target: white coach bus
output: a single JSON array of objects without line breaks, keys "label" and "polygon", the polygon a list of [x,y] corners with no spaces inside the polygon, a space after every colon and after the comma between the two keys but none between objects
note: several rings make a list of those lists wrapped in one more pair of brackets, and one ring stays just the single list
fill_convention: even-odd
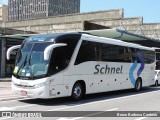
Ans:
[{"label": "white coach bus", "polygon": [[97,93],[102,92],[111,91],[134,88],[137,92],[143,87],[149,86],[154,84],[155,66],[155,53],[154,49],[135,44],[124,42],[118,40],[90,35],[85,33],[57,33],[55,34],[38,35],[27,38],[21,45],[14,46],[8,49],[7,54],[7,59],[11,58],[10,57],[10,53],[14,50],[19,48],[16,59],[15,66],[13,73],[12,80],[12,90],[14,94],[19,94],[27,96],[34,98],[54,98],[68,96],[72,96],[75,100],[79,100],[86,94]]}]

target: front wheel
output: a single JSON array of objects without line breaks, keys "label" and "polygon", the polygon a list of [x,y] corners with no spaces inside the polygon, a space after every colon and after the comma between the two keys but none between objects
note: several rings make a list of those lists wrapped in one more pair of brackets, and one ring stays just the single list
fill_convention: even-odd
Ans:
[{"label": "front wheel", "polygon": [[74,84],[72,91],[72,98],[77,101],[78,100],[79,100],[84,96],[84,92],[82,84],[81,84],[78,82]]},{"label": "front wheel", "polygon": [[138,78],[136,81],[135,85],[135,89],[136,91],[140,91],[142,88],[142,83],[140,79]]}]

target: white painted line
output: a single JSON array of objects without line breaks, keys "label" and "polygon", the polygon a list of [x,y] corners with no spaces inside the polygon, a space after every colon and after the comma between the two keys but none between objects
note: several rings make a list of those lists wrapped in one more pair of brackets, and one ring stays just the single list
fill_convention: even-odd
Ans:
[{"label": "white painted line", "polygon": [[[17,99],[17,96],[13,96],[9,97],[6,97],[0,98],[0,101],[4,101],[9,100]],[[21,96],[21,98],[22,98],[22,97]]]},{"label": "white painted line", "polygon": [[16,101],[15,102],[19,100],[27,100],[31,98],[25,98],[27,97],[22,98],[24,96],[21,96],[21,98],[18,98],[15,100],[16,99],[5,101],[0,101],[0,103],[12,102]]},{"label": "white painted line", "polygon": [[60,118],[58,119],[56,120],[70,120],[72,119],[64,118]]},{"label": "white painted line", "polygon": [[5,118],[0,118],[0,120],[10,119],[14,117],[3,117]]},{"label": "white painted line", "polygon": [[2,96],[10,96],[15,94],[0,94],[0,98]]},{"label": "white painted line", "polygon": [[15,109],[20,108],[33,106],[32,104],[30,105],[20,106],[12,107]]},{"label": "white painted line", "polygon": [[10,107],[0,107],[0,111],[5,111],[16,110]]},{"label": "white painted line", "polygon": [[13,94],[9,95],[1,95],[0,98],[6,97],[10,97],[14,96],[19,97],[25,97],[27,96],[16,95]]},{"label": "white painted line", "polygon": [[66,118],[60,118],[56,120],[76,120],[81,119],[85,117],[89,117],[95,115],[96,115],[107,112],[108,111],[114,111],[120,109],[118,108],[115,108],[111,109],[99,112],[97,110],[97,113],[86,115],[82,117],[78,117],[70,119]]},{"label": "white painted line", "polygon": [[135,119],[136,120],[142,120],[148,118],[146,117],[142,117]]},{"label": "white painted line", "polygon": [[[24,105],[26,106],[22,106],[10,107],[0,107],[0,111],[9,111],[14,110],[18,108],[29,107],[34,105]],[[3,118],[4,117],[0,118],[0,120],[2,120],[14,118],[15,117],[5,117]]]},{"label": "white painted line", "polygon": [[124,97],[120,97],[116,98],[108,99],[100,101],[91,102],[82,104],[81,103],[77,104],[70,104],[73,106],[59,108],[48,110],[45,111],[57,111],[67,109],[78,107],[87,106],[88,105],[100,103],[111,101],[122,99],[129,98],[137,96],[146,95],[153,93],[160,92],[160,90],[156,91],[155,91],[144,93],[133,95],[129,95]]},{"label": "white painted line", "polygon": [[[49,110],[46,111],[56,111],[61,110],[68,109],[81,106],[86,106],[87,105],[101,103],[111,101],[122,99],[133,97],[137,96],[146,95],[153,93],[160,92],[160,90],[156,91],[155,91],[143,93],[139,94],[141,93],[134,95],[130,95],[123,97],[114,98],[105,100],[92,102],[88,103],[80,104],[76,105],[78,104],[70,104],[75,106],[73,106],[60,108]],[[22,107],[35,106],[33,105],[28,105],[24,106],[20,106],[14,107],[12,108],[15,109],[19,107],[19,108]],[[15,100],[10,100],[9,103],[11,101],[24,100],[30,99],[31,98],[21,99],[23,98]],[[136,119],[138,120],[141,120],[146,118],[142,117],[140,118]],[[10,119],[8,118],[1,118],[0,120],[6,119]],[[6,102],[5,103],[9,101],[2,101],[0,102],[2,103]]]},{"label": "white painted line", "polygon": [[[142,120],[150,117],[140,117],[134,120]],[[155,114],[159,113],[160,112],[156,112]]]},{"label": "white painted line", "polygon": [[14,110],[18,108],[29,107],[34,105],[24,105],[26,106],[22,106],[10,107],[0,107],[0,111],[5,111]]}]

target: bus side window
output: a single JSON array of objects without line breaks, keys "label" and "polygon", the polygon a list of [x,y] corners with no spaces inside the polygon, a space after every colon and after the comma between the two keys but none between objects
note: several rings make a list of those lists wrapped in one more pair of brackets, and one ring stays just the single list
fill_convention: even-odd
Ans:
[{"label": "bus side window", "polygon": [[60,47],[53,49],[53,51],[51,57],[50,65],[49,72],[50,76],[52,74],[54,74],[66,68],[66,63],[64,62],[66,62],[65,47]]},{"label": "bus side window", "polygon": [[80,63],[91,61],[97,61],[97,57],[96,52],[97,51],[96,47],[97,43],[95,42],[86,41],[82,41],[82,44],[81,45],[78,53],[77,56],[75,63],[75,65],[82,64]]},{"label": "bus side window", "polygon": [[136,59],[137,61],[137,52],[135,51],[138,51],[134,48],[130,48],[132,53],[132,64]]},{"label": "bus side window", "polygon": [[116,45],[106,44],[102,44],[102,61],[117,62],[126,62],[130,63],[131,61],[131,57],[129,48],[127,47],[120,46]]},{"label": "bus side window", "polygon": [[79,49],[79,51],[77,55],[76,62],[75,60],[75,65],[77,65],[81,63],[85,62],[89,60],[89,46],[87,41],[82,41],[82,43]]}]

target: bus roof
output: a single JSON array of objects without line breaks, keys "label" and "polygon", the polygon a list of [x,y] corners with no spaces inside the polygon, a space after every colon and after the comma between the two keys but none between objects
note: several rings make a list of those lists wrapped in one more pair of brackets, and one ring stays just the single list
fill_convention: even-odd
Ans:
[{"label": "bus roof", "polygon": [[145,36],[143,33],[143,31],[141,35],[139,34],[129,32],[125,30],[117,29],[100,29],[102,30],[97,30],[83,31],[86,33],[97,36],[102,37],[110,38],[114,39],[118,39],[123,41],[132,43],[141,44],[142,46],[153,47],[159,47],[160,49],[160,43],[159,39],[155,39],[150,37]]},{"label": "bus roof", "polygon": [[88,38],[87,40],[94,41],[95,42],[99,42],[111,44],[125,46],[136,48],[147,50],[156,51],[152,48],[146,47],[138,44],[126,42],[119,40],[110,38],[102,37],[95,36],[87,34],[84,33],[82,36],[82,38],[85,38],[83,39]]},{"label": "bus roof", "polygon": [[68,37],[75,36],[81,36],[81,34],[76,32],[71,32],[73,33],[59,33],[45,34],[41,34],[32,36],[26,39],[27,42],[50,42],[48,41],[53,42],[55,41],[53,40],[55,40]]},{"label": "bus roof", "polygon": [[[72,35],[81,36],[83,38],[87,38],[92,41],[105,43],[117,45],[132,47],[137,48],[148,50],[154,51],[154,49],[153,48],[145,47],[141,45],[133,43],[126,42],[116,39],[112,38],[108,38],[104,36],[99,36],[101,35],[96,36],[95,34],[91,34],[87,32],[70,32],[66,33],[59,33],[43,34],[33,35],[26,39],[29,41],[36,41],[34,42],[39,41],[43,42],[48,41],[52,41],[58,38],[62,38],[63,37]],[[103,31],[102,33],[104,34]]]},{"label": "bus roof", "polygon": [[103,37],[117,39],[125,41],[136,41],[143,40],[141,41],[154,40],[156,39],[150,38],[145,36],[132,33],[128,32],[124,30],[118,29],[104,29],[100,30],[95,30],[85,31],[85,32],[90,34],[93,35],[101,37]]}]

